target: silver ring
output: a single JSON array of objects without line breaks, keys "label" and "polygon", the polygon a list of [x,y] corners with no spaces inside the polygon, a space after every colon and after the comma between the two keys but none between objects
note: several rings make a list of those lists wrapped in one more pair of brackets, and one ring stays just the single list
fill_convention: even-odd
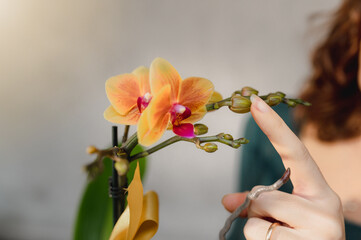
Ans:
[{"label": "silver ring", "polygon": [[275,222],[271,224],[267,231],[265,240],[270,240],[271,238],[273,229],[277,226],[278,226],[282,225],[278,222]]}]

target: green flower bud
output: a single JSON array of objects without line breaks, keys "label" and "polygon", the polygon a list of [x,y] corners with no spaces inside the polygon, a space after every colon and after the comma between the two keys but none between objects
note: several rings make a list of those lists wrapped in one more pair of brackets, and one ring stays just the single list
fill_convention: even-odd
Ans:
[{"label": "green flower bud", "polygon": [[203,150],[204,150],[209,153],[210,153],[214,152],[218,150],[218,146],[216,144],[212,143],[207,143],[203,146]]},{"label": "green flower bud", "polygon": [[279,91],[275,93],[277,95],[283,98],[287,95],[286,94],[282,92]]},{"label": "green flower bud", "polygon": [[235,141],[232,143],[232,147],[237,149],[238,148],[242,145],[241,144],[239,141]]},{"label": "green flower bud", "polygon": [[242,144],[246,144],[249,143],[249,140],[245,138],[240,138],[235,140],[234,140],[232,144],[232,147],[235,148],[239,148]]},{"label": "green flower bud", "polygon": [[231,104],[229,107],[230,110],[236,113],[246,113],[250,111],[251,101],[247,98],[242,96],[236,95],[234,95],[231,99]]},{"label": "green flower bud", "polygon": [[86,150],[87,153],[89,154],[93,154],[99,152],[99,150],[94,146],[88,146]]},{"label": "green flower bud", "polygon": [[255,89],[251,87],[244,87],[240,90],[242,91],[240,92],[242,96],[251,96],[253,94],[258,95],[259,92]]},{"label": "green flower bud", "polygon": [[197,135],[203,135],[207,133],[208,132],[208,128],[207,126],[203,124],[197,123],[198,124],[194,124],[194,134]]},{"label": "green flower bud", "polygon": [[234,140],[242,144],[246,144],[249,143],[249,140],[245,138],[241,138]]},{"label": "green flower bud", "polygon": [[297,104],[298,103],[290,99],[285,99],[285,103],[290,107],[295,107]]},{"label": "green flower bud", "polygon": [[277,105],[282,102],[282,98],[283,99],[280,95],[274,94],[269,94],[267,97],[266,102],[267,102],[269,106],[273,106]]},{"label": "green flower bud", "polygon": [[224,134],[223,137],[224,139],[229,140],[233,140],[233,136],[229,134]]},{"label": "green flower bud", "polygon": [[128,161],[124,159],[120,159],[120,161],[115,162],[114,166],[117,171],[119,176],[123,176],[128,172],[129,166]]}]

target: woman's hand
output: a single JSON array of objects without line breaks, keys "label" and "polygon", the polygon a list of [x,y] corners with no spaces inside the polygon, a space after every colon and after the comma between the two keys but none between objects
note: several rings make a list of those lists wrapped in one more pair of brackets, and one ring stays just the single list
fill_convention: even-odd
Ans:
[{"label": "woman's hand", "polygon": [[[250,206],[244,215],[248,215],[248,220],[244,229],[244,234],[248,240],[264,240],[271,224],[275,221],[281,222],[281,226],[276,226],[272,231],[271,240],[309,239],[324,240],[340,240],[345,239],[344,222],[341,202],[337,194],[329,187],[319,169],[306,148],[293,132],[292,132],[278,115],[263,101],[258,97],[254,95],[251,98],[252,101],[251,112],[256,122],[269,139],[281,157],[285,167],[291,169],[291,179],[294,187],[293,194],[276,191],[262,193],[257,199],[252,201]],[[236,193],[227,195],[223,198],[222,202],[226,209],[233,212],[245,199],[247,193]]]}]

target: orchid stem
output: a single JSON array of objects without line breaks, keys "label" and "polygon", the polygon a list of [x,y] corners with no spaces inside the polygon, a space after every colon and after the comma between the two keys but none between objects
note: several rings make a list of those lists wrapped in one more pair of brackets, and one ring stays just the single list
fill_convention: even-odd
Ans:
[{"label": "orchid stem", "polygon": [[138,144],[138,140],[137,133],[134,133],[133,135],[122,144],[122,147],[127,154],[129,155],[131,152],[136,146]]},{"label": "orchid stem", "polygon": [[209,111],[217,110],[222,107],[226,106],[230,106],[231,104],[231,98],[227,98],[225,99],[224,99],[218,102],[212,103],[206,105],[206,110]]},{"label": "orchid stem", "polygon": [[200,144],[202,143],[213,142],[219,142],[232,147],[237,148],[241,146],[241,144],[245,144],[248,143],[248,139],[242,138],[234,140],[224,138],[225,134],[221,133],[220,134],[213,136],[187,138],[179,136],[174,136],[163,142],[151,148],[139,153],[129,157],[129,161],[131,162],[137,159],[145,157],[167,146],[180,141],[192,142],[193,143],[199,148],[201,148]]},{"label": "orchid stem", "polygon": [[145,157],[167,146],[182,140],[182,137],[178,136],[175,136],[147,150],[134,155],[129,157],[129,162],[131,162],[137,159]]},{"label": "orchid stem", "polygon": [[129,130],[130,126],[129,125],[125,125],[124,132],[122,140],[122,144],[123,144],[127,141],[128,137]]}]

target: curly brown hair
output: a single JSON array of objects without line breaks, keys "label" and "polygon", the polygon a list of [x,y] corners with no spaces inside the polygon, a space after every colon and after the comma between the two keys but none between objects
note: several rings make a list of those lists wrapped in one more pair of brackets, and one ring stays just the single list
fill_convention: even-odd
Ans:
[{"label": "curly brown hair", "polygon": [[317,136],[320,140],[330,142],[345,139],[350,139],[361,135],[361,92],[358,86],[358,79],[359,57],[361,34],[361,0],[344,0],[340,7],[332,16],[329,29],[324,40],[316,48],[312,56],[312,74],[300,96],[303,99],[312,103],[311,107],[298,109],[296,113],[296,119],[301,120],[301,129],[306,122],[315,125],[318,130]]}]

